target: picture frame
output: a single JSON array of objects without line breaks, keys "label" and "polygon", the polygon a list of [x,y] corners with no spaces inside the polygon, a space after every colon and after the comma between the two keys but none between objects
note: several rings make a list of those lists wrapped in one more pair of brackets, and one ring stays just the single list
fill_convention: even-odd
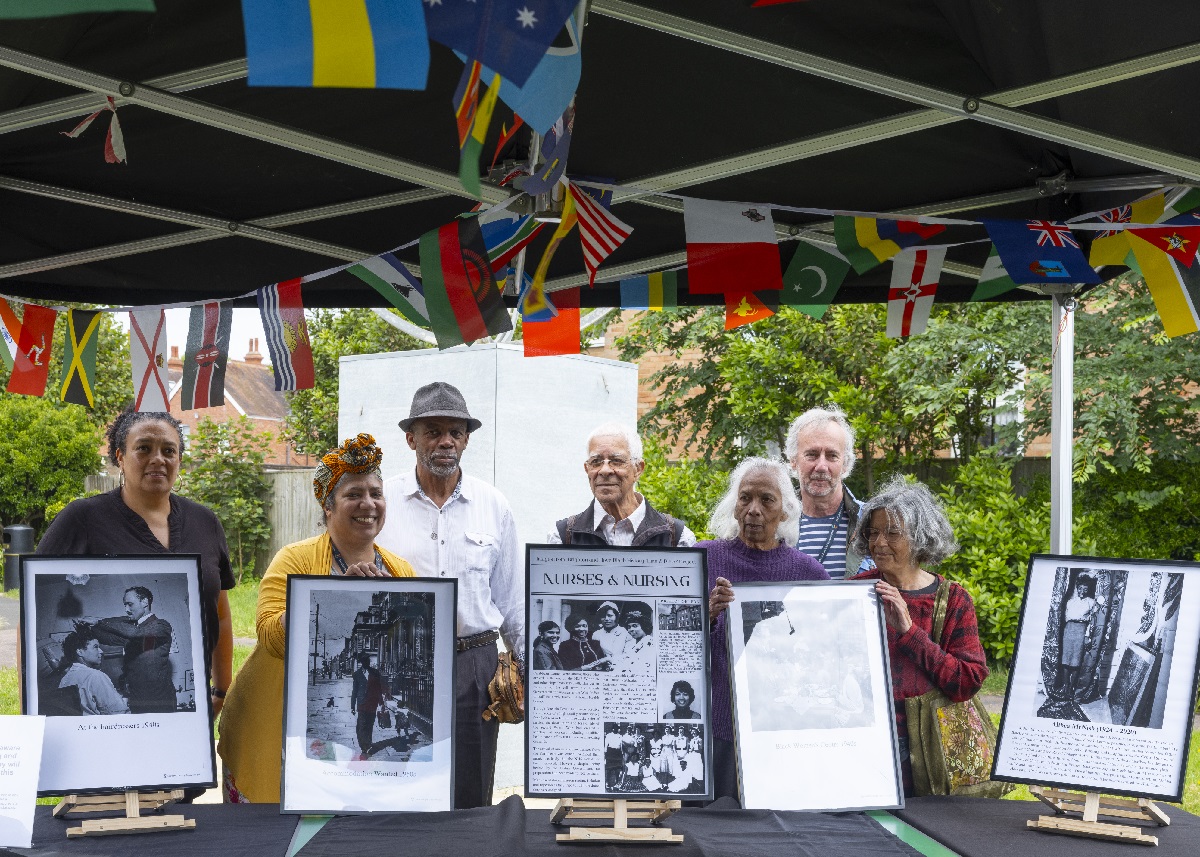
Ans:
[{"label": "picture frame", "polygon": [[744,809],[839,811],[903,808],[904,802],[903,776],[898,752],[885,619],[872,581],[801,581],[781,583],[742,582],[735,585],[736,599],[727,610],[726,628],[740,800]]},{"label": "picture frame", "polygon": [[[704,550],[633,547],[529,545],[526,551],[527,590],[526,795],[531,797],[645,800],[712,800],[713,792],[707,597],[707,554]],[[562,631],[552,644],[550,624]]]},{"label": "picture frame", "polygon": [[1036,555],[1029,562],[1015,648],[992,770],[992,779],[1168,801],[1182,800],[1200,661],[1200,562]]},{"label": "picture frame", "polygon": [[47,715],[38,788],[39,796],[216,787],[216,766],[202,618],[199,556],[186,554],[123,556],[22,556],[21,565],[22,714]]},{"label": "picture frame", "polygon": [[291,574],[287,580],[287,600],[281,812],[306,815],[444,811],[454,807],[455,648],[458,580],[435,578],[367,578]]}]

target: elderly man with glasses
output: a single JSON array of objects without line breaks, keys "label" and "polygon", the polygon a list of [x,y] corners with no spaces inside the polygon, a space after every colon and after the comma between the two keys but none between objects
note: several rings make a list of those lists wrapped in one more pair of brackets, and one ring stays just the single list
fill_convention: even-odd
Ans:
[{"label": "elderly man with glasses", "polygon": [[634,488],[644,468],[641,439],[629,427],[615,423],[608,423],[595,428],[588,437],[584,468],[595,499],[584,511],[558,521],[546,541],[553,544],[605,546],[692,547],[697,538],[683,522],[656,510]]}]

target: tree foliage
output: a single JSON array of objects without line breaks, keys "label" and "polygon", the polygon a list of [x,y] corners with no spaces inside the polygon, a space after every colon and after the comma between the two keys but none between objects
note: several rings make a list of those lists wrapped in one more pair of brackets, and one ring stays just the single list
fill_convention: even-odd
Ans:
[{"label": "tree foliage", "polygon": [[288,393],[289,414],[284,424],[284,436],[302,453],[318,456],[339,445],[338,423],[339,358],[348,355],[413,350],[430,346],[394,328],[369,309],[313,310],[308,313],[307,319],[315,371],[315,388]]},{"label": "tree foliage", "polygon": [[0,434],[0,459],[6,463],[0,470],[0,520],[4,525],[25,524],[33,526],[39,537],[52,517],[52,513],[83,493],[85,477],[99,470],[101,462],[99,451],[102,439],[99,429],[88,419],[84,408],[63,407],[45,398],[0,394],[0,424],[5,428]]},{"label": "tree foliage", "polygon": [[252,421],[243,415],[234,419],[220,424],[203,417],[188,439],[187,449],[182,465],[181,494],[206,506],[214,512],[223,526],[238,580],[248,570],[252,570],[255,553],[269,544],[271,532],[265,502],[270,487],[263,476],[263,464],[269,451],[272,438],[270,432],[257,432]]}]

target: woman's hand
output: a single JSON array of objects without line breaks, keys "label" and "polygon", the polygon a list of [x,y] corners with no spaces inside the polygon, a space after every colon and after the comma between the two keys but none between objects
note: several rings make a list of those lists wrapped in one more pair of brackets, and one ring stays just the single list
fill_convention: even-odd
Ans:
[{"label": "woman's hand", "polygon": [[348,566],[344,573],[345,576],[368,577],[391,577],[386,571],[378,569],[373,562],[358,562]]},{"label": "woman's hand", "polygon": [[722,577],[718,577],[709,596],[709,607],[710,621],[715,621],[720,614],[724,612],[735,599],[734,593],[730,582]]},{"label": "woman's hand", "polygon": [[885,619],[888,626],[894,629],[900,634],[906,633],[911,627],[913,623],[907,605],[898,589],[891,584],[883,580],[878,580],[875,589],[883,604]]}]

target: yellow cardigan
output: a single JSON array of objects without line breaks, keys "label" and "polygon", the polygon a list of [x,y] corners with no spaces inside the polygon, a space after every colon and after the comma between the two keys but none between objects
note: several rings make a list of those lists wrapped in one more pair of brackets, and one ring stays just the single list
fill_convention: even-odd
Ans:
[{"label": "yellow cardigan", "polygon": [[[253,803],[278,803],[280,799],[285,638],[286,578],[293,574],[329,575],[333,561],[330,537],[324,534],[285,546],[275,555],[260,584],[256,617],[257,643],[229,689],[221,715],[218,751],[226,768],[234,777],[238,790]],[[413,569],[407,561],[376,545],[390,574],[395,577],[415,577]]]}]

